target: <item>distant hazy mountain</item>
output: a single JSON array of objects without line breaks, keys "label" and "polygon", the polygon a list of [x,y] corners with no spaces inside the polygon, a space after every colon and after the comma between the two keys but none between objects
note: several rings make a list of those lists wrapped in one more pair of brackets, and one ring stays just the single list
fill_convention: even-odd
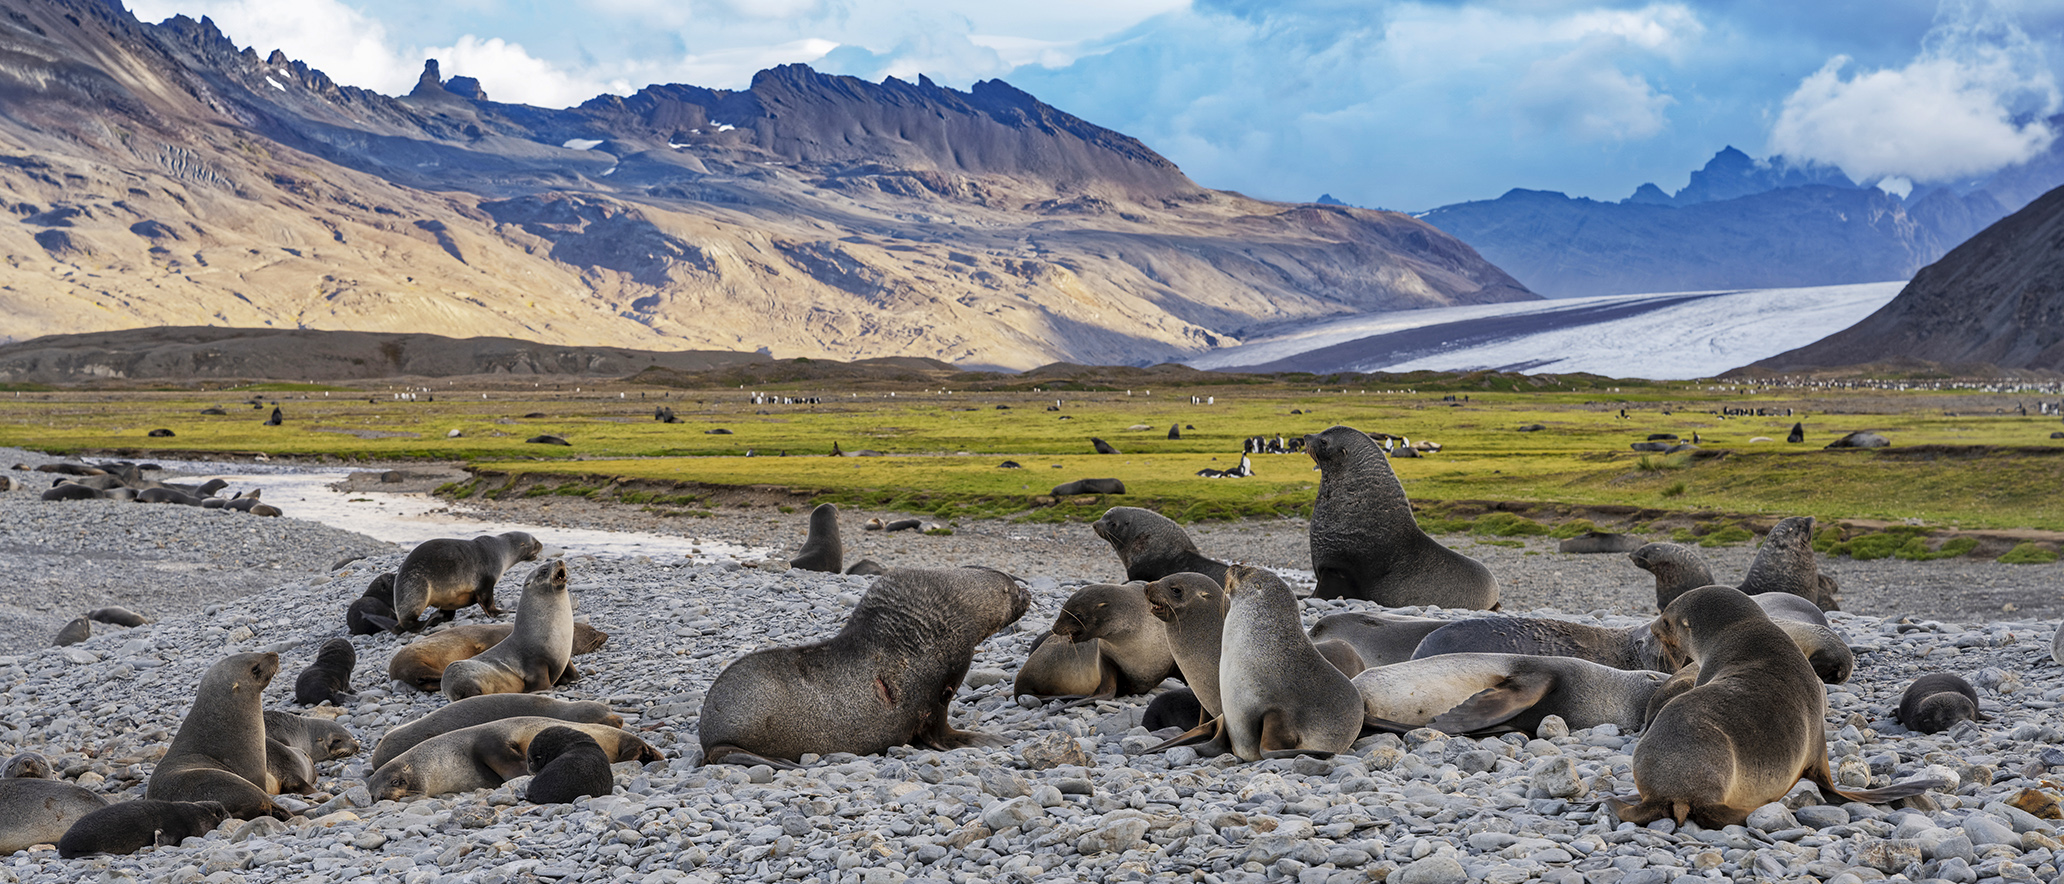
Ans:
[{"label": "distant hazy mountain", "polygon": [[2058,188],[1978,234],[1917,274],[1892,301],[1851,327],[1812,344],[1753,363],[1748,369],[1790,372],[1859,365],[1929,362],[1953,366],[2064,371],[2064,188]]},{"label": "distant hazy mountain", "polygon": [[1452,236],[1400,213],[1268,202],[1202,188],[1141,142],[1064,113],[998,80],[956,92],[926,80],[871,83],[791,65],[760,72],[745,91],[665,84],[560,110],[494,102],[478,81],[428,68],[411,94],[396,98],[342,85],[285,55],[237,48],[207,19],[142,24],[109,0],[7,0],[0,38],[0,195],[18,223],[0,225],[0,340],[163,324],[428,333],[651,349],[773,350],[777,356],[925,356],[960,364],[1027,367],[1054,362],[1144,364],[1237,342],[1262,327],[1356,313],[1536,297]]},{"label": "distant hazy mountain", "polygon": [[1722,150],[1675,195],[1647,183],[1621,202],[1603,202],[1551,192],[1515,189],[1496,199],[1440,207],[1418,217],[1462,239],[1536,292],[1555,298],[1629,293],[1829,285],[1906,279],[1979,230],[2064,180],[2064,143],[2044,155],[1975,182],[1916,190],[1901,198],[1878,188],[1860,186],[1830,167],[1793,165],[1781,157],[1762,163],[1731,147]]}]

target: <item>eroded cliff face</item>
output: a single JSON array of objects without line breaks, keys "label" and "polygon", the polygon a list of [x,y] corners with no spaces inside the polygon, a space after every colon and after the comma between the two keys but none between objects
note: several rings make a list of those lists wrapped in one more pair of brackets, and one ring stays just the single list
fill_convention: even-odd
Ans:
[{"label": "eroded cliff face", "polygon": [[144,24],[100,0],[19,0],[0,14],[0,193],[14,222],[0,222],[0,338],[157,325],[213,325],[503,336],[567,344],[770,351],[779,356],[924,356],[969,365],[1023,368],[1057,361],[1142,365],[1237,342],[1261,327],[1339,314],[1535,297],[1456,239],[1398,213],[1265,202],[1201,188],[1139,141],[1079,120],[997,80],[960,92],[921,81],[869,83],[793,65],[762,72],[747,91],[666,85],[557,110],[493,102],[479,83],[428,69],[411,95],[395,98],[339,85],[297,61],[234,47],[206,19]]},{"label": "eroded cliff face", "polygon": [[1808,346],[1783,353],[1746,367],[1777,372],[1802,372],[1850,366],[1923,362],[1954,366],[2064,371],[2064,188],[2058,188],[1989,227],[1919,272],[1893,300],[1855,325]]}]

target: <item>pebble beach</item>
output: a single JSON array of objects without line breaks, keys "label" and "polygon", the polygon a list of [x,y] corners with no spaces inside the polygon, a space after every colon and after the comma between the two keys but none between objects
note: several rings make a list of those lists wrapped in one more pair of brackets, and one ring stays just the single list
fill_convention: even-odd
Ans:
[{"label": "pebble beach", "polygon": [[[526,803],[523,777],[495,789],[402,802],[369,800],[367,757],[383,732],[445,704],[384,677],[400,636],[356,636],[358,701],[345,708],[293,706],[292,682],[374,574],[397,567],[407,547],[292,518],[107,501],[45,502],[18,490],[0,494],[0,556],[21,581],[0,610],[0,753],[42,752],[62,777],[117,800],[138,798],[208,666],[234,652],[277,651],[283,660],[264,705],[339,720],[365,745],[359,756],[318,764],[318,792],[285,798],[294,820],[229,821],[206,837],[125,856],[61,860],[47,846],[0,858],[0,881],[549,881],[1064,881],[1097,880],[1648,884],[1716,880],[2053,882],[2064,866],[2058,826],[2005,803],[2029,789],[2056,795],[2064,767],[2056,703],[2064,694],[2064,670],[2049,658],[2064,567],[1978,561],[1821,561],[1842,582],[1844,611],[1828,617],[1858,655],[1855,678],[1828,689],[1830,750],[1840,782],[1875,786],[1932,772],[1957,784],[1901,807],[1818,804],[1810,784],[1726,830],[1621,824],[1599,802],[1635,793],[1628,766],[1637,736],[1606,727],[1467,739],[1426,731],[1362,738],[1348,755],[1246,763],[1181,749],[1145,754],[1162,737],[1137,726],[1149,697],[1123,697],[1066,711],[1010,696],[1016,667],[1076,586],[1123,576],[1115,555],[1083,525],[959,524],[951,536],[861,532],[862,512],[845,517],[846,562],[868,557],[892,567],[988,565],[1025,578],[1035,599],[1025,618],[982,644],[953,709],[953,725],[1005,737],[1008,747],[807,758],[801,771],[702,765],[696,727],[703,692],[727,663],[756,648],[816,641],[836,632],[873,578],[782,569],[777,560],[800,544],[806,514],[767,510],[682,521],[581,501],[494,503],[496,518],[525,520],[570,569],[576,616],[611,635],[600,651],[576,659],[586,676],[554,696],[605,701],[666,760],[616,765],[616,794],[563,806]],[[1653,615],[1653,580],[1618,555],[1566,556],[1540,538],[1509,546],[1441,538],[1491,567],[1504,589],[1504,610],[1627,626]],[[694,563],[650,557],[599,557],[554,545],[550,527],[633,526],[774,549],[773,561]],[[1957,672],[1977,686],[1987,720],[1928,737],[1904,730],[1890,716],[1906,683],[1926,672]],[[1309,583],[1302,521],[1191,526],[1204,553],[1272,567]],[[63,621],[103,604],[123,604],[156,620],[132,629],[96,624],[93,638],[65,648],[46,646]],[[1755,551],[1747,546],[1703,550],[1720,580],[1738,579]],[[1305,600],[1305,623],[1367,603]],[[497,596],[512,604],[531,563],[504,574]]]}]

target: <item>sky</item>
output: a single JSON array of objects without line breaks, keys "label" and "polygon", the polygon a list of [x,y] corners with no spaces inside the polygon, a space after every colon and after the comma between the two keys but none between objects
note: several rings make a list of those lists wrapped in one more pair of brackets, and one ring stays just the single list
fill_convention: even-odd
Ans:
[{"label": "sky", "polygon": [[426,58],[438,58],[444,76],[476,76],[491,99],[560,107],[667,81],[745,89],[755,71],[791,61],[871,80],[922,75],[956,88],[999,77],[1066,111],[1143,140],[1203,185],[1270,199],[1311,200],[1326,192],[1350,204],[1413,211],[1530,188],[1617,201],[1648,181],[1674,192],[1722,146],[1838,167],[1860,182],[1948,183],[1984,175],[2044,151],[2060,135],[2044,119],[2064,111],[2064,0],[1706,0],[1699,2],[1579,0],[743,0],[126,0],[141,19],[209,15],[234,42],[304,60],[339,82],[397,95],[411,89]]}]

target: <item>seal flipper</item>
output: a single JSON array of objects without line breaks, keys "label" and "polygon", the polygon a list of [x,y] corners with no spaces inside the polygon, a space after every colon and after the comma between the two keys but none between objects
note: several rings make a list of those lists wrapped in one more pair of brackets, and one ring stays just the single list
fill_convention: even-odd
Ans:
[{"label": "seal flipper", "polygon": [[1427,726],[1451,735],[1472,734],[1498,726],[1536,705],[1554,686],[1554,676],[1548,672],[1528,671],[1507,676],[1495,685],[1476,694],[1430,720]]},{"label": "seal flipper", "polygon": [[[483,576],[477,580],[473,601],[478,604],[484,613],[493,616],[500,616],[505,612],[496,605],[494,595],[498,577],[487,577]],[[455,618],[456,612],[448,612]]]},{"label": "seal flipper", "polygon": [[1157,752],[1178,746],[1201,741],[1209,743],[1208,737],[1217,737],[1222,725],[1222,719],[1214,718],[1162,743],[1144,750],[1148,753]]},{"label": "seal flipper", "polygon": [[570,684],[579,681],[582,675],[573,663],[569,661],[559,676],[553,683],[556,686]]},{"label": "seal flipper", "polygon": [[1892,784],[1875,789],[1855,790],[1844,790],[1834,783],[1824,757],[1811,766],[1802,778],[1812,782],[1821,790],[1824,796],[1830,795],[1867,804],[1880,804],[1921,794],[1927,791],[1949,785],[1941,778],[1925,777]]},{"label": "seal flipper", "polygon": [[1114,666],[1105,670],[1096,693],[1072,697],[1054,697],[1048,699],[1065,701],[1056,711],[1063,710],[1098,701],[1116,699],[1118,683],[1118,676]]},{"label": "seal flipper", "polygon": [[704,766],[716,764],[734,764],[742,766],[767,765],[778,770],[801,770],[801,765],[789,761],[770,758],[730,745],[720,745],[708,748],[703,761]]}]

